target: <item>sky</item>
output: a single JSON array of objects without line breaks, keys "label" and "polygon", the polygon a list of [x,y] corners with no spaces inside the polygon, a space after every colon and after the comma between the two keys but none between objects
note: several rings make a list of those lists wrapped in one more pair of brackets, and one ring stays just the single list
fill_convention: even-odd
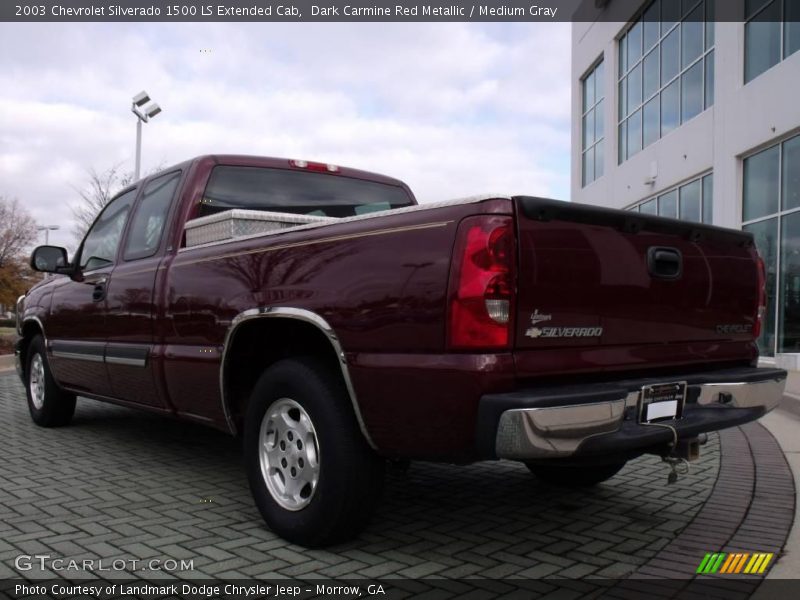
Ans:
[{"label": "sky", "polygon": [[407,182],[421,203],[490,192],[569,198],[570,23],[175,23],[0,24],[0,196],[19,199],[41,225],[59,225],[49,242],[75,248],[71,207],[79,202],[78,190],[87,186],[89,169],[101,172],[113,167],[132,172],[134,167],[136,118],[130,113],[131,97],[144,89],[164,110],[143,127],[142,173],[205,153],[239,153],[315,160],[387,174]]}]

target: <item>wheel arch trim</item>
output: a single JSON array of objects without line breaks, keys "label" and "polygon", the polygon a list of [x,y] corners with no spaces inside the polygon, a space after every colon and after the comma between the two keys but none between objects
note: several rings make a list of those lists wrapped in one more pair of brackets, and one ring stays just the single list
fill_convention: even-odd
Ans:
[{"label": "wheel arch trim", "polygon": [[24,332],[24,327],[26,323],[32,321],[36,323],[41,331],[43,337],[46,345],[47,343],[47,337],[44,326],[41,320],[38,316],[34,315],[30,315],[25,317],[21,320],[20,333]]},{"label": "wheel arch trim", "polygon": [[[30,315],[17,319],[18,329],[18,333],[20,336],[20,343],[15,350],[15,362],[17,373],[23,381],[27,368],[27,353],[31,336],[23,336],[25,325],[30,322],[34,322],[39,329],[43,338],[45,353],[48,351],[48,341],[44,326],[40,318],[35,315]],[[23,348],[24,347],[25,361],[22,355]]]},{"label": "wheel arch trim", "polygon": [[309,310],[292,307],[260,307],[243,311],[234,317],[226,333],[225,337],[220,366],[220,390],[223,412],[230,432],[235,434],[237,429],[230,410],[230,399],[226,386],[226,372],[228,364],[228,352],[235,338],[236,332],[243,323],[254,319],[267,318],[301,321],[317,328],[329,342],[336,356],[358,425],[367,442],[373,449],[377,449],[369,433],[360,410],[343,348],[334,330],[326,320],[318,314]]},{"label": "wheel arch trim", "polygon": [[[28,315],[20,320],[20,336],[25,340],[25,336],[22,335],[26,324],[33,321],[38,327],[41,333],[44,342],[45,352],[49,352],[49,342],[44,325],[40,317],[33,315]],[[30,340],[28,339],[25,345],[27,346]],[[28,336],[29,339],[31,336]]]},{"label": "wheel arch trim", "polygon": [[20,317],[21,317],[21,313],[24,309],[24,300],[26,296],[25,294],[21,294],[17,299],[15,303],[15,322],[16,328],[18,335],[22,335],[22,330],[23,322]]}]

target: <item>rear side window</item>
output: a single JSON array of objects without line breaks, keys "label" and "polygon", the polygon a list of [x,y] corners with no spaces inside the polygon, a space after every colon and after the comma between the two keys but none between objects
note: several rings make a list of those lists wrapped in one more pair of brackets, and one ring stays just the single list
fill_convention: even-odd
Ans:
[{"label": "rear side window", "polygon": [[80,262],[81,268],[88,271],[108,266],[114,263],[121,236],[131,207],[136,195],[136,190],[131,190],[110,201],[93,224],[83,243]]},{"label": "rear side window", "polygon": [[181,172],[174,172],[152,180],[145,189],[141,200],[135,212],[126,243],[124,255],[124,260],[132,260],[152,256],[157,252],[166,222],[171,202],[181,176]]},{"label": "rear side window", "polygon": [[348,217],[373,211],[411,206],[412,202],[405,190],[398,186],[329,174],[254,167],[217,166],[213,170],[201,202],[199,216],[205,216],[232,209],[260,210],[334,217]]}]

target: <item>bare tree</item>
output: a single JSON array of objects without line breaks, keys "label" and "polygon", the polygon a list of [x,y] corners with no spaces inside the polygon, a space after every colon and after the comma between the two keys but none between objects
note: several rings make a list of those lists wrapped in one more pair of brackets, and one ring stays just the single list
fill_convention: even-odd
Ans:
[{"label": "bare tree", "polygon": [[[94,168],[90,168],[87,172],[88,179],[83,188],[75,188],[81,200],[78,205],[72,207],[73,218],[74,222],[73,231],[76,241],[80,243],[100,212],[115,195],[133,182],[134,178],[132,171],[122,171],[118,163],[99,174]],[[163,162],[148,171],[142,177],[146,177],[164,168]]]},{"label": "bare tree", "polygon": [[81,241],[99,213],[118,191],[130,184],[134,175],[130,172],[122,172],[119,165],[114,165],[100,174],[93,168],[88,170],[88,180],[84,188],[76,190],[80,197],[79,205],[72,207],[74,223],[73,230],[74,235],[78,242]]},{"label": "bare tree", "polygon": [[27,210],[20,206],[17,199],[9,200],[0,195],[0,267],[3,267],[21,256],[36,239],[37,235],[37,229],[36,222]]},{"label": "bare tree", "polygon": [[40,274],[33,272],[29,266],[26,257],[22,256],[18,256],[6,262],[0,269],[0,314],[14,307],[16,299],[23,294],[37,281],[41,279]]},{"label": "bare tree", "polygon": [[38,233],[36,223],[32,216],[19,204],[18,200],[8,200],[0,195],[0,311],[6,306],[12,306],[17,296],[21,295],[35,280],[34,275],[28,266],[25,254],[30,246],[35,242]]}]

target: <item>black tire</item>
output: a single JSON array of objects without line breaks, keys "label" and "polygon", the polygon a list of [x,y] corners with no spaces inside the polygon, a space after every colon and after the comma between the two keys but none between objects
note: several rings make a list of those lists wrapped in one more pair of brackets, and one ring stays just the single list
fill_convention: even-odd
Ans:
[{"label": "black tire", "polygon": [[615,475],[626,465],[625,461],[616,463],[581,466],[554,464],[550,465],[525,463],[530,471],[539,479],[544,482],[564,487],[578,488],[594,486],[611,478]]},{"label": "black tire", "polygon": [[[312,358],[281,360],[267,369],[255,385],[247,408],[244,425],[244,456],[249,483],[256,505],[270,529],[288,541],[308,547],[321,547],[349,540],[357,536],[367,524],[380,494],[383,482],[384,462],[368,445],[357,423],[348,393],[340,376],[323,362]],[[311,439],[316,439],[316,446],[307,445],[293,455],[300,436],[309,436],[302,413],[295,405],[299,406],[311,422]],[[299,494],[287,494],[286,481],[295,474],[293,465],[297,466],[296,486],[302,485]],[[265,447],[272,448],[273,458],[261,457],[263,423],[267,442]],[[291,421],[287,431],[279,431],[285,421],[269,417],[279,413]],[[316,485],[311,483],[312,463],[317,465]],[[290,510],[282,503],[294,504]],[[262,461],[269,475],[262,470]]]},{"label": "black tire", "polygon": [[42,336],[38,335],[31,339],[26,352],[27,362],[25,376],[27,403],[32,420],[38,425],[44,427],[59,427],[69,424],[74,414],[76,403],[76,395],[61,390],[52,375],[49,365]]}]

